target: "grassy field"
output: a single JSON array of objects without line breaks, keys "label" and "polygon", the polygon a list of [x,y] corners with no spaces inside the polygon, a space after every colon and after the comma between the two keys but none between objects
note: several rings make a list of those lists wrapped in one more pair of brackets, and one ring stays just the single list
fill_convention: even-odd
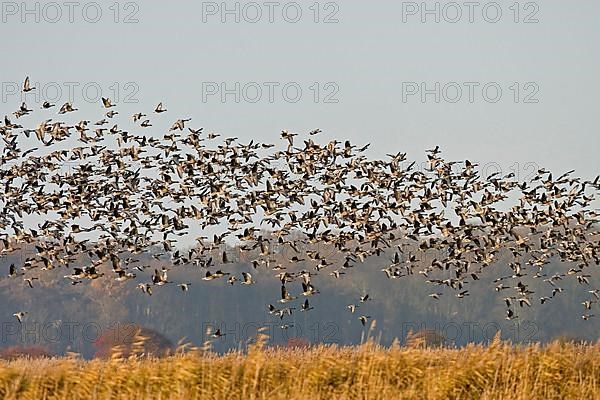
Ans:
[{"label": "grassy field", "polygon": [[371,343],[353,347],[320,346],[308,348],[268,348],[259,343],[250,347],[248,351],[217,355],[209,352],[194,351],[165,358],[123,357],[116,355],[111,359],[86,361],[75,358],[40,359],[34,360],[21,359],[0,362],[0,398],[7,399],[285,399],[517,399],[600,399],[600,343],[585,345],[557,342],[546,345],[516,346],[496,340],[487,346],[472,345],[461,349],[401,347],[384,348]]}]

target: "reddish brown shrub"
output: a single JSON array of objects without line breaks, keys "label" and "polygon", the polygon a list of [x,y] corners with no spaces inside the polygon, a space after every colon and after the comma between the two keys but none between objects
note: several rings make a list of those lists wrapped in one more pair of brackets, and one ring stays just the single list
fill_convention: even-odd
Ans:
[{"label": "reddish brown shrub", "polygon": [[163,356],[169,354],[173,347],[172,343],[165,337],[161,334],[151,329],[135,324],[120,324],[107,330],[93,343],[96,350],[95,357],[102,358],[107,358],[114,354],[119,354],[124,357],[136,355]]},{"label": "reddish brown shrub", "polygon": [[51,351],[45,347],[39,346],[23,346],[17,345],[4,348],[0,350],[0,359],[9,360],[13,360],[19,358],[49,358],[55,355]]},{"label": "reddish brown shrub", "polygon": [[310,347],[310,342],[306,339],[302,337],[292,337],[294,338],[289,338],[287,342],[286,347],[291,348],[306,348]]},{"label": "reddish brown shrub", "polygon": [[446,344],[446,340],[443,335],[436,331],[431,329],[426,329],[413,333],[412,331],[408,333],[406,340],[406,345],[409,347],[438,347],[442,346]]}]

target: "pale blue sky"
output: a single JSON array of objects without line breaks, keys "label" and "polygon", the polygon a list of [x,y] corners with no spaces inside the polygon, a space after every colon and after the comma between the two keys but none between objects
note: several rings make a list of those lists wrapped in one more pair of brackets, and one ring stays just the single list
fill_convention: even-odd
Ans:
[{"label": "pale blue sky", "polygon": [[[514,23],[513,1],[498,1],[503,13],[499,23],[485,22],[482,9],[486,1],[475,8],[473,24],[466,13],[458,23],[446,22],[442,11],[440,24],[430,15],[424,24],[420,15],[402,15],[417,2],[381,1],[318,2],[320,21],[333,12],[337,23],[314,23],[314,1],[298,1],[303,13],[299,23],[286,22],[282,10],[288,1],[274,6],[274,23],[269,23],[268,8],[259,0],[264,17],[255,24],[245,20],[240,2],[241,23],[235,23],[233,14],[223,23],[220,15],[202,14],[216,3],[195,1],[139,1],[136,6],[119,1],[119,23],[114,23],[114,2],[99,2],[103,17],[96,23],[86,22],[81,12],[87,1],[74,6],[73,23],[69,22],[68,8],[60,1],[62,17],[52,24],[56,11],[38,3],[38,11],[21,16],[21,2],[3,2],[0,34],[3,39],[2,106],[5,115],[17,109],[21,97],[10,93],[10,82],[20,82],[27,75],[40,84],[78,82],[74,102],[83,112],[77,118],[101,119],[100,104],[86,104],[80,89],[85,83],[97,82],[106,94],[112,96],[115,82],[120,89],[119,110],[128,116],[137,110],[151,111],[160,100],[169,111],[161,117],[165,128],[179,117],[192,116],[192,125],[238,137],[243,142],[254,140],[277,142],[281,128],[299,132],[320,128],[326,133],[322,140],[341,138],[360,143],[371,142],[370,157],[382,157],[388,152],[407,151],[410,158],[422,159],[424,150],[439,144],[449,158],[499,163],[506,170],[515,163],[533,162],[561,173],[572,168],[588,179],[600,173],[598,153],[600,146],[598,100],[600,89],[600,55],[598,51],[600,2],[546,0],[535,3],[519,2],[520,21],[533,12],[539,23]],[[504,93],[498,103],[486,102],[478,88],[470,104],[466,87],[459,103],[434,102],[431,94],[423,104],[416,95],[403,102],[402,82],[433,83],[466,82],[497,83]],[[203,101],[202,89],[213,82],[233,88],[236,81],[243,85],[254,82],[263,87],[263,98],[255,104],[244,98],[237,104],[231,94],[223,104],[217,94]],[[278,88],[271,104],[264,82],[297,83],[304,91],[298,103],[287,103]],[[125,104],[126,82],[134,82],[139,91],[133,96],[139,104]],[[537,104],[526,104],[521,101],[530,90],[523,87],[530,82],[535,83]],[[337,87],[336,103],[324,103],[323,97]],[[519,103],[514,103],[512,85],[517,81],[521,87]],[[125,24],[121,20],[134,11],[138,23]],[[314,82],[318,83],[321,99],[314,103]],[[94,8],[88,5],[88,19],[94,18]],[[454,10],[446,9],[448,19],[454,15]],[[286,17],[295,15],[290,5]],[[255,11],[246,9],[251,19]],[[33,11],[36,3],[27,2]],[[231,10],[236,2],[228,1]]]}]

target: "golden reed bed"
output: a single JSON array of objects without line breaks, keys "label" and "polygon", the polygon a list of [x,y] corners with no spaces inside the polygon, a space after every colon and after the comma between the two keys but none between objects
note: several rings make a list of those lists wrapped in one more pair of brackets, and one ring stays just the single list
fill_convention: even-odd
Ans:
[{"label": "golden reed bed", "polygon": [[272,349],[256,343],[245,353],[237,352],[219,356],[211,353],[196,351],[160,359],[139,357],[86,361],[75,358],[0,361],[0,398],[7,399],[308,399],[561,399],[600,399],[600,343],[585,345],[557,342],[547,345],[516,346],[496,340],[487,346],[473,345],[459,349],[437,348],[427,349],[395,346],[384,348],[372,343],[354,347],[321,346],[295,349]]}]

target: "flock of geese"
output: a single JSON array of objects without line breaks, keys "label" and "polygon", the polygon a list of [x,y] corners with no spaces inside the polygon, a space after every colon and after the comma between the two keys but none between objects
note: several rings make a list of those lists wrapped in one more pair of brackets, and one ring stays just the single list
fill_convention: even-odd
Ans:
[{"label": "flock of geese", "polygon": [[[0,258],[28,244],[37,250],[20,265],[10,265],[8,276],[33,287],[41,272],[61,268],[68,272],[63,277],[74,285],[112,275],[117,282],[136,280],[138,289],[147,295],[167,284],[179,285],[183,293],[191,289],[191,283],[169,281],[168,271],[175,265],[191,266],[202,272],[204,282],[225,281],[227,285],[254,285],[253,269],[268,269],[281,284],[281,294],[267,306],[268,313],[284,320],[298,307],[302,313],[313,309],[309,299],[320,293],[317,283],[322,275],[341,278],[372,255],[387,260],[382,272],[391,280],[419,274],[436,288],[429,296],[436,301],[443,297],[442,287],[454,290],[459,299],[468,295],[468,286],[502,254],[511,254],[505,275],[495,279],[495,291],[506,291],[506,319],[518,318],[517,307],[548,303],[563,292],[559,282],[569,277],[585,287],[582,318],[589,321],[600,298],[600,292],[589,283],[600,262],[600,234],[593,202],[600,187],[598,176],[592,182],[572,176],[573,170],[557,176],[541,168],[531,180],[519,182],[513,173],[481,176],[476,163],[443,160],[438,146],[427,151],[427,166],[421,170],[401,152],[372,160],[364,154],[369,145],[359,147],[348,141],[331,140],[322,145],[312,139],[322,131],[312,130],[305,139],[287,130],[281,132],[282,147],[253,141],[242,145],[235,136],[217,142],[218,134],[191,127],[191,118],[169,118],[162,102],[151,112],[138,112],[129,118],[130,130],[117,123],[119,112],[110,99],[102,98],[103,116],[97,121],[76,118],[78,108],[69,102],[59,106],[44,101],[38,108],[71,120],[43,119],[33,130],[20,125],[35,111],[24,103],[1,124],[0,199]],[[230,263],[225,240],[235,240],[252,260],[241,276],[223,270]],[[212,229],[220,233],[198,237],[189,252],[176,249],[176,238],[188,234],[193,223],[204,232]],[[153,255],[163,266],[152,271],[136,262],[134,256],[160,246],[164,251]],[[307,246],[324,243],[336,248],[335,260],[313,250],[299,251]],[[274,249],[285,247],[294,255],[286,265],[272,263]],[[548,286],[547,293],[535,295],[528,278],[544,280]],[[352,314],[365,308],[370,299],[368,293],[346,308]],[[559,260],[565,269],[559,273],[548,274],[544,266]],[[438,256],[424,266],[419,258],[433,248]],[[150,127],[162,121],[173,125],[159,133]],[[357,313],[354,317],[364,326],[371,316]],[[24,223],[25,216],[34,216],[38,225]],[[27,77],[22,92],[34,91]],[[26,310],[14,314],[20,323],[26,316]],[[417,250],[408,252],[403,244],[412,243]],[[260,234],[267,226],[271,235]]]}]

